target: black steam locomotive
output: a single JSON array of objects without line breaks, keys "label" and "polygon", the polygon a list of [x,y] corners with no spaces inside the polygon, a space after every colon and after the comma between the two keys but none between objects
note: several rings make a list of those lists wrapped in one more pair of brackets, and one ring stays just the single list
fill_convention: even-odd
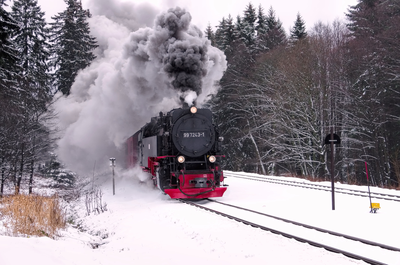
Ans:
[{"label": "black steam locomotive", "polygon": [[166,114],[160,113],[131,137],[127,139],[127,152],[128,166],[132,167],[139,164],[143,170],[150,173],[156,186],[172,198],[181,198],[196,199],[212,197],[222,197],[227,188],[223,183],[224,177],[218,161],[223,157],[220,153],[222,140],[212,122],[212,112],[207,109],[199,109],[193,107],[172,110]]}]

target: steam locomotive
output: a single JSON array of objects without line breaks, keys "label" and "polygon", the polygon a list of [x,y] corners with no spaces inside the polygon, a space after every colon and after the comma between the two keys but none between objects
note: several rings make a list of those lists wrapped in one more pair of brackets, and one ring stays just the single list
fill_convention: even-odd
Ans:
[{"label": "steam locomotive", "polygon": [[222,197],[227,188],[223,182],[224,178],[219,161],[224,157],[220,153],[223,139],[212,122],[212,112],[208,109],[200,109],[194,107],[175,109],[165,114],[161,112],[137,132],[127,139],[127,162],[129,167],[133,167],[138,164],[151,175],[155,186],[174,199],[197,199],[213,197]]}]

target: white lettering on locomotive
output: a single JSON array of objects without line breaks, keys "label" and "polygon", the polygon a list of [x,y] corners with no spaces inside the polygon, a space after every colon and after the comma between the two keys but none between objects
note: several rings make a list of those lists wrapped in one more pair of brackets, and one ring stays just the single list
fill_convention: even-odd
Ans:
[{"label": "white lettering on locomotive", "polygon": [[183,132],[183,137],[186,138],[196,138],[205,137],[205,133],[203,132],[185,132],[184,134]]}]

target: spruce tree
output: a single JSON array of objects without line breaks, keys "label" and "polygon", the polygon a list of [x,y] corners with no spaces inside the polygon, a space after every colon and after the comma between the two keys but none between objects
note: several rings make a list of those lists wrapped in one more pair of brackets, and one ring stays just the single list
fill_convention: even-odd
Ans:
[{"label": "spruce tree", "polygon": [[4,9],[5,4],[4,1],[1,1],[0,6],[0,84],[1,88],[0,91],[5,92],[5,90],[8,86],[11,81],[12,83],[17,71],[18,52],[16,49],[11,37],[13,33],[18,31],[19,29],[16,21],[14,21],[9,12]]},{"label": "spruce tree", "polygon": [[257,51],[261,52],[273,49],[273,48],[286,42],[286,34],[279,19],[276,18],[275,13],[272,7],[269,10],[267,15],[265,16],[260,6],[259,13],[259,19],[258,25],[264,25],[262,26],[257,26],[261,29],[258,30],[257,39]]},{"label": "spruce tree", "polygon": [[250,50],[254,50],[255,48],[256,36],[256,27],[255,23],[257,19],[256,10],[250,2],[246,7],[246,8],[244,12],[242,34],[242,39],[245,44]]},{"label": "spruce tree", "polygon": [[5,183],[7,179],[7,175],[11,175],[8,170],[13,156],[16,137],[15,136],[15,128],[18,123],[18,109],[19,107],[17,81],[20,76],[18,64],[18,53],[12,40],[12,34],[19,31],[19,28],[17,24],[12,18],[9,12],[5,10],[5,4],[3,0],[0,3],[0,165],[1,169],[0,184],[0,196],[2,196]]},{"label": "spruce tree", "polygon": [[40,97],[44,100],[43,105],[45,105],[50,92],[51,77],[49,73],[48,61],[49,57],[49,46],[48,42],[49,36],[49,31],[44,16],[44,12],[42,12],[36,0],[15,0],[12,9],[12,17],[18,24],[20,28],[20,31],[13,34],[13,39],[18,51],[20,58],[18,63],[22,70],[23,78],[27,79],[29,90],[36,98]]},{"label": "spruce tree", "polygon": [[266,22],[268,29],[268,30],[272,30],[278,27],[280,23],[278,21],[276,17],[274,9],[271,7],[270,6],[267,17]]},{"label": "spruce tree", "polygon": [[220,21],[215,34],[215,40],[216,48],[217,46],[220,50],[225,51],[226,45],[226,38],[225,34],[226,30],[226,21],[224,17],[223,17],[221,21]]},{"label": "spruce tree", "polygon": [[91,17],[89,10],[84,10],[79,0],[65,0],[68,9],[51,18],[55,21],[51,23],[50,22],[52,35],[51,39],[53,47],[52,51],[53,55],[52,61],[52,65],[55,69],[55,83],[57,90],[62,92],[65,95],[69,95],[71,87],[79,70],[83,69],[89,65],[95,58],[93,51],[97,46],[95,38],[90,35],[89,25],[87,19]]},{"label": "spruce tree", "polygon": [[232,49],[232,45],[235,40],[235,26],[233,22],[233,19],[231,15],[230,14],[226,20],[225,34],[226,46],[226,50],[230,50]]},{"label": "spruce tree", "polygon": [[[12,9],[11,15],[21,29],[13,34],[13,40],[20,56],[18,63],[21,70],[21,76],[17,79],[18,85],[18,98],[20,106],[18,110],[19,115],[18,122],[19,126],[17,131],[18,139],[18,143],[15,147],[18,153],[17,157],[18,163],[18,175],[15,182],[15,189],[17,194],[20,189],[20,185],[23,175],[27,170],[30,174],[30,182],[32,185],[33,179],[34,165],[39,160],[40,150],[44,150],[44,146],[48,145],[47,130],[39,121],[46,112],[48,103],[51,97],[50,91],[51,79],[48,66],[49,52],[49,46],[47,42],[49,33],[43,13],[38,5],[37,0],[15,0]],[[32,186],[29,191],[32,192]]]},{"label": "spruce tree", "polygon": [[257,23],[256,28],[257,36],[261,36],[267,33],[268,29],[267,23],[267,19],[264,13],[264,11],[261,5],[261,3],[258,9]]},{"label": "spruce tree", "polygon": [[216,40],[216,44],[218,48],[225,52],[229,51],[235,38],[235,27],[233,23],[233,19],[230,14],[227,19],[223,18],[219,25],[217,26],[217,30],[215,36]]},{"label": "spruce tree", "polygon": [[355,109],[361,117],[365,119],[362,143],[366,146],[374,146],[374,148],[368,148],[365,154],[371,164],[370,170],[372,174],[378,176],[378,183],[385,183],[389,180],[400,181],[400,172],[393,172],[393,168],[400,165],[398,158],[400,147],[399,141],[400,137],[400,110],[399,106],[400,84],[399,74],[400,70],[400,28],[398,27],[400,19],[400,1],[359,0],[357,5],[350,7],[348,16],[349,22],[348,27],[351,32],[352,39],[349,46],[350,50],[349,63],[355,97],[362,99],[362,105]]},{"label": "spruce tree", "polygon": [[281,21],[277,18],[276,17],[275,12],[271,6],[270,8],[267,17],[266,21],[268,30],[266,38],[267,40],[267,45],[269,49],[271,49],[275,47],[285,43],[286,41],[286,35],[285,31],[282,27],[282,25]]},{"label": "spruce tree", "polygon": [[209,23],[204,33],[205,33],[206,38],[209,40],[210,40],[212,46],[215,46],[215,34],[212,29],[211,24]]},{"label": "spruce tree", "polygon": [[305,23],[300,14],[298,12],[295,23],[291,31],[290,32],[290,36],[293,41],[304,39],[307,35],[305,24]]},{"label": "spruce tree", "polygon": [[238,15],[236,18],[236,21],[234,27],[234,36],[236,40],[242,40],[242,32],[244,27],[242,18]]}]

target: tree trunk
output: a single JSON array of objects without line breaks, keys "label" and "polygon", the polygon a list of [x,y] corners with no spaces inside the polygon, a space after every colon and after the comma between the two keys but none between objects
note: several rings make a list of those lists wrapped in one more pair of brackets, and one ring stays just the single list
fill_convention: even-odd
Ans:
[{"label": "tree trunk", "polygon": [[1,177],[0,192],[0,199],[3,195],[4,188],[5,176],[5,172],[4,161],[4,157],[2,157],[2,161],[1,166],[2,169],[1,173]]},{"label": "tree trunk", "polygon": [[33,150],[32,153],[31,166],[30,170],[31,170],[30,174],[29,183],[29,194],[33,193],[32,192],[33,186],[34,167],[35,154],[36,140],[36,136],[33,137],[33,142],[32,146]]},{"label": "tree trunk", "polygon": [[33,183],[34,167],[34,161],[32,158],[31,163],[31,169],[29,181],[29,194],[32,194]]},{"label": "tree trunk", "polygon": [[266,175],[266,172],[264,166],[262,162],[261,155],[260,155],[258,147],[253,136],[249,130],[249,135],[255,147],[259,160],[263,175]]},{"label": "tree trunk", "polygon": [[20,167],[19,174],[16,181],[15,186],[15,193],[16,195],[19,194],[20,190],[20,187],[23,174],[24,164],[24,142],[22,145],[21,152],[21,156]]}]

